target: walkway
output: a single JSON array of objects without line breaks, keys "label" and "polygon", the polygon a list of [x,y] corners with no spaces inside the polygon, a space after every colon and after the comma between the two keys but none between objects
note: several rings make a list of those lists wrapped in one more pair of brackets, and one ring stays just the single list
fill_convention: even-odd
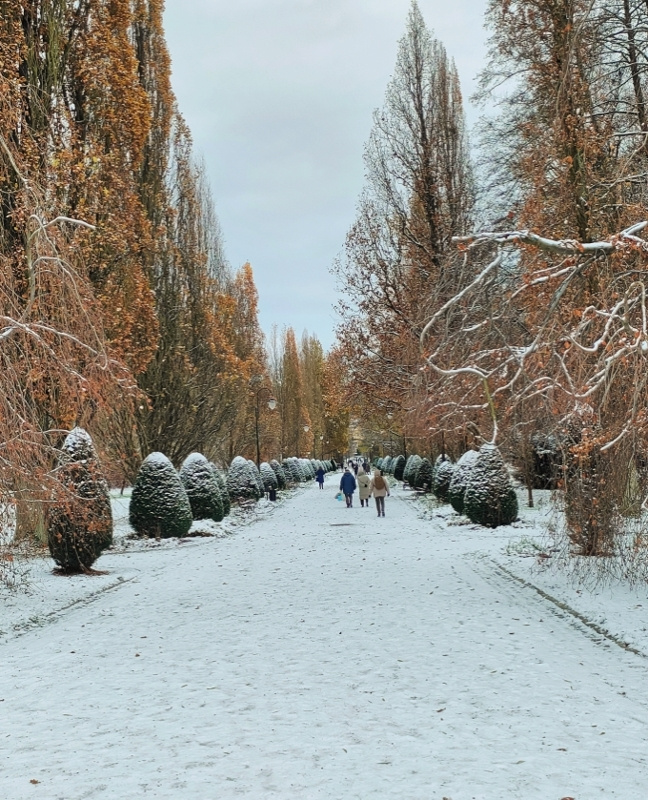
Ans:
[{"label": "walkway", "polygon": [[224,540],[202,540],[177,550],[102,557],[103,569],[139,568],[138,578],[0,647],[0,797],[12,800],[138,799],[173,800],[285,799],[534,800],[637,798],[648,796],[648,662],[613,645],[598,643],[552,611],[538,595],[502,578],[479,553],[499,532],[458,529],[451,534],[417,518],[411,502],[396,496],[387,499],[387,517],[377,520],[374,509],[348,508],[334,499],[336,477],[330,476],[323,492],[310,485],[263,520]]}]

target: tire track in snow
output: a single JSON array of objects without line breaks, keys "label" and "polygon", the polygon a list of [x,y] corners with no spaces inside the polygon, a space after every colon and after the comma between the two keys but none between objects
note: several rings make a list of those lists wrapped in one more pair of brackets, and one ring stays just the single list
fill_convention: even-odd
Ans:
[{"label": "tire track in snow", "polygon": [[[568,622],[577,630],[585,635],[596,644],[601,644],[602,639],[615,645],[627,652],[648,660],[648,654],[640,650],[607,630],[564,602],[556,598],[533,583],[520,577],[494,559],[484,562],[482,554],[474,553],[474,571],[491,584],[497,584],[501,586],[501,581],[497,579],[496,572],[500,574],[508,584],[517,584],[532,592],[536,593],[548,606],[548,610],[558,618]],[[485,568],[486,563],[490,564],[490,570]]]}]

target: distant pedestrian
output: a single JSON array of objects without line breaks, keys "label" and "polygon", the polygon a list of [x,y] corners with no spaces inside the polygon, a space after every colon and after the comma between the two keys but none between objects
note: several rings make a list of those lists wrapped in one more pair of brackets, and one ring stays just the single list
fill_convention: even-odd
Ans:
[{"label": "distant pedestrian", "polygon": [[385,517],[385,496],[390,496],[388,485],[384,478],[381,470],[376,469],[370,483],[370,491],[373,495],[375,499],[378,517]]},{"label": "distant pedestrian", "polygon": [[323,489],[324,480],[324,476],[325,474],[324,470],[321,466],[317,469],[316,474],[316,479],[319,485],[319,489]]},{"label": "distant pedestrian", "polygon": [[353,494],[356,488],[356,480],[352,472],[346,467],[340,482],[340,490],[344,493],[347,508],[351,508],[352,504]]},{"label": "distant pedestrian", "polygon": [[352,466],[353,468],[354,473],[357,477],[358,471],[358,464],[357,462],[353,462]]},{"label": "distant pedestrian", "polygon": [[370,476],[365,471],[361,466],[358,471],[357,482],[361,507],[369,507],[369,499],[371,496],[370,486],[371,482]]}]

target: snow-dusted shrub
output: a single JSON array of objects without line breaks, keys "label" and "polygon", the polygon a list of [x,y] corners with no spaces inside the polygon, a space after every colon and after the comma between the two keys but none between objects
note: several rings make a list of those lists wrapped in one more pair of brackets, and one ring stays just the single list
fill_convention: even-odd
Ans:
[{"label": "snow-dusted shrub", "polygon": [[276,476],[278,484],[278,488],[281,490],[286,488],[287,482],[287,477],[285,473],[283,468],[279,462],[273,459],[270,463],[270,465],[274,472]]},{"label": "snow-dusted shrub", "polygon": [[403,475],[403,480],[410,485],[412,485],[417,471],[422,459],[419,455],[413,454],[408,458]]},{"label": "snow-dusted shrub", "polygon": [[421,489],[427,492],[432,491],[433,479],[433,468],[429,458],[423,458],[420,463],[413,479],[413,487],[417,489]]},{"label": "snow-dusted shrub", "polygon": [[309,459],[298,459],[298,460],[306,481],[314,479],[315,475],[315,472],[312,467],[311,463]]},{"label": "snow-dusted shrub", "polygon": [[382,466],[383,464],[384,458],[380,457],[376,459],[375,466],[377,469],[382,470]]},{"label": "snow-dusted shrub", "polygon": [[190,502],[186,491],[178,474],[169,459],[159,451],[148,455],[141,466],[132,491],[129,512],[130,524],[138,534],[158,538],[182,537],[188,532],[193,520]]},{"label": "snow-dusted shrub", "polygon": [[336,471],[338,468],[337,462],[333,459],[331,459],[330,462],[332,471]]},{"label": "snow-dusted shrub", "polygon": [[259,492],[259,498],[263,497],[265,493],[265,488],[260,473],[259,469],[254,461],[248,459],[247,462],[249,466],[251,471],[255,478]]},{"label": "snow-dusted shrub", "polygon": [[219,486],[209,461],[202,454],[195,452],[187,456],[180,469],[179,474],[189,499],[194,520],[211,519],[218,522],[224,518],[224,511]]},{"label": "snow-dusted shrub", "polygon": [[279,487],[277,476],[269,463],[263,462],[260,466],[260,473],[266,493],[272,490],[276,491]]},{"label": "snow-dusted shrub", "polygon": [[432,486],[434,493],[438,499],[447,502],[449,498],[449,486],[455,470],[455,464],[444,456],[440,456],[435,465],[433,472]]},{"label": "snow-dusted shrub", "polygon": [[231,503],[229,493],[227,489],[226,477],[220,469],[214,464],[210,462],[210,466],[218,487],[224,517],[229,516],[231,509]]},{"label": "snow-dusted shrub", "polygon": [[471,450],[467,450],[461,457],[456,464],[450,483],[448,494],[448,498],[454,509],[459,514],[463,513],[464,507],[464,495],[469,474],[472,467],[476,460],[478,455],[477,451]]},{"label": "snow-dusted shrub", "polygon": [[306,479],[297,458],[293,457],[289,457],[283,460],[284,469],[290,477],[290,483],[298,483],[305,482]]},{"label": "snow-dusted shrub", "polygon": [[406,463],[406,458],[402,455],[398,455],[395,459],[393,465],[393,474],[396,480],[403,481],[403,475]]},{"label": "snow-dusted shrub", "polygon": [[383,472],[387,474],[391,474],[391,468],[392,462],[393,460],[391,456],[387,456],[383,459],[383,463],[382,468]]},{"label": "snow-dusted shrub", "polygon": [[108,486],[100,467],[91,438],[85,430],[77,427],[70,432],[63,443],[56,471],[61,487],[61,491],[49,515],[47,532],[49,550],[54,561],[65,572],[79,572],[89,570],[103,550],[111,546],[113,522]]},{"label": "snow-dusted shrub", "polygon": [[231,502],[238,502],[246,500],[258,500],[261,496],[257,477],[246,459],[240,456],[236,456],[231,463],[228,471],[226,483]]},{"label": "snow-dusted shrub", "polygon": [[464,496],[464,513],[474,522],[489,527],[495,527],[513,522],[518,517],[518,506],[517,497],[513,487],[504,461],[498,448],[492,444],[483,444],[480,449],[467,478]]}]

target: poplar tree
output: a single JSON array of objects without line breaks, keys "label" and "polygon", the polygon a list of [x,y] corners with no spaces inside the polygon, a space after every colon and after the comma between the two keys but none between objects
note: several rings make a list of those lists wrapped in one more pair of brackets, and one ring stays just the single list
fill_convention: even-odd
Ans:
[{"label": "poplar tree", "polygon": [[418,339],[427,312],[451,294],[462,279],[451,237],[466,230],[472,207],[472,182],[459,82],[456,69],[441,43],[435,40],[425,24],[417,3],[412,1],[404,36],[400,41],[394,74],[387,88],[383,107],[374,113],[373,127],[364,153],[366,184],[359,201],[357,218],[347,236],[344,255],[335,267],[345,298],[339,305],[342,322],[337,331],[350,377],[349,385],[351,396],[362,396],[370,391],[375,403],[387,406],[401,403],[421,365]]}]

